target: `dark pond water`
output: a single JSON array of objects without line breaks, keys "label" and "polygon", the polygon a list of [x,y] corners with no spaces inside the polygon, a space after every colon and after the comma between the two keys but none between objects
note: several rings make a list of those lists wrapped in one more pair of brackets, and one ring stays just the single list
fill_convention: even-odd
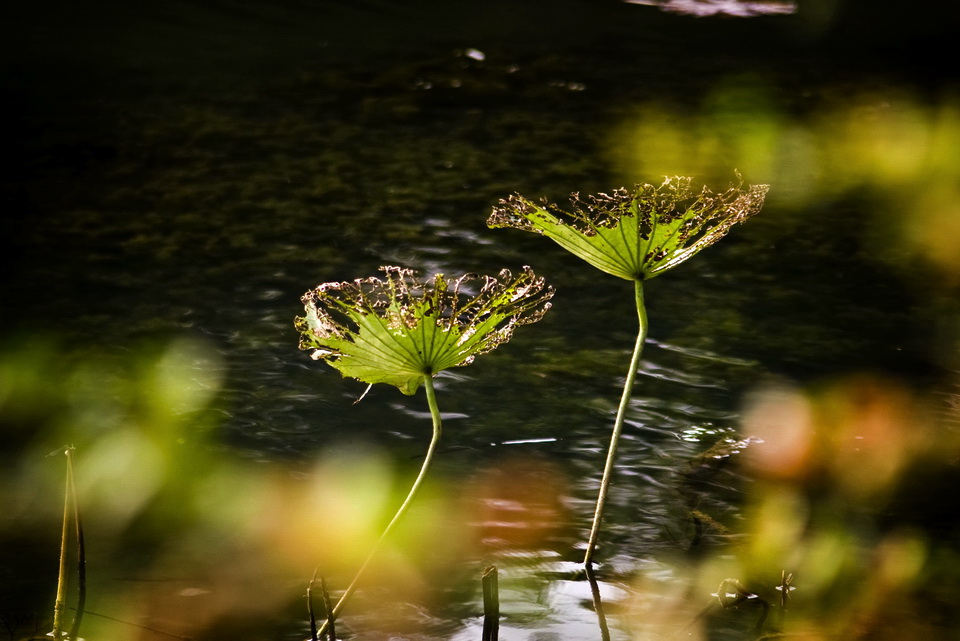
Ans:
[{"label": "dark pond water", "polygon": [[[590,590],[578,566],[635,329],[630,284],[595,271],[542,238],[484,226],[491,207],[513,191],[558,201],[680,171],[722,188],[738,169],[748,181],[772,184],[764,212],[692,261],[648,284],[650,336],[627,424],[598,557],[613,638],[753,638],[756,613],[748,608],[696,618],[737,556],[743,576],[777,576],[800,551],[758,571],[742,543],[761,505],[790,505],[736,460],[756,442],[743,414],[762,389],[816,390],[853,377],[867,377],[870,400],[948,392],[958,353],[958,210],[927,206],[952,201],[958,171],[956,73],[940,68],[951,27],[946,8],[908,14],[846,2],[766,3],[771,15],[694,17],[643,3],[569,2],[372,2],[55,3],[17,7],[5,30],[2,248],[7,264],[0,294],[5,443],[0,606],[11,639],[42,630],[55,587],[61,473],[40,457],[67,441],[78,446],[78,474],[91,480],[89,638],[302,639],[308,632],[302,594],[317,561],[326,562],[332,591],[345,586],[367,541],[357,532],[396,503],[430,436],[426,401],[381,386],[353,405],[365,388],[299,353],[293,323],[301,293],[321,282],[367,276],[389,263],[450,275],[531,266],[558,288],[552,312],[496,352],[438,378],[445,439],[427,495],[383,563],[390,571],[361,591],[339,631],[353,639],[479,639],[479,572],[490,563],[500,567],[502,639],[599,639]],[[952,498],[909,521],[924,557],[957,568]],[[934,635],[959,630],[948,605],[960,596],[955,573],[943,569],[942,587],[909,602],[929,604]],[[874,511],[829,541],[851,541],[861,569],[883,541]],[[804,480],[811,530],[849,508],[828,491]],[[211,390],[184,413],[153,408],[158,384]],[[884,487],[886,497],[921,489],[938,496],[956,478],[954,458],[943,474]],[[190,346],[170,382],[149,368],[171,343]],[[814,611],[843,611],[840,580],[815,587]],[[674,618],[656,619],[654,595],[684,602]],[[154,420],[163,434],[115,440]],[[374,515],[351,520],[350,506],[365,501]],[[353,533],[358,551],[330,550]],[[764,3],[729,3],[762,15]],[[341,533],[311,541],[310,528]]]}]

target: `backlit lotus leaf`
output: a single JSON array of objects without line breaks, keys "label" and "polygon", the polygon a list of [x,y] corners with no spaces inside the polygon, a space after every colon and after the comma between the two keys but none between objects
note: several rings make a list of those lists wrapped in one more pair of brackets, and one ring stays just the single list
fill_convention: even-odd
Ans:
[{"label": "backlit lotus leaf", "polygon": [[324,360],[344,375],[369,383],[389,383],[407,394],[413,394],[426,377],[452,367],[470,364],[477,355],[491,351],[510,339],[516,327],[540,320],[549,308],[553,290],[527,266],[516,278],[506,269],[496,277],[467,274],[451,281],[438,273],[429,282],[420,282],[411,269],[388,266],[381,268],[386,278],[372,277],[353,281],[324,283],[303,295],[306,316],[296,318],[296,327],[300,333],[300,349],[311,350],[314,359]]},{"label": "backlit lotus leaf", "polygon": [[633,190],[621,189],[583,199],[576,193],[571,196],[573,211],[567,212],[545,201],[536,203],[516,193],[501,201],[487,221],[490,227],[511,227],[543,234],[572,253],[604,272],[629,280],[647,280],[681,263],[723,237],[734,226],[759,212],[768,189],[768,185],[732,186],[724,192],[713,192],[704,187],[698,194],[691,188],[692,178],[675,176],[666,178],[659,188],[649,184],[637,185]]}]

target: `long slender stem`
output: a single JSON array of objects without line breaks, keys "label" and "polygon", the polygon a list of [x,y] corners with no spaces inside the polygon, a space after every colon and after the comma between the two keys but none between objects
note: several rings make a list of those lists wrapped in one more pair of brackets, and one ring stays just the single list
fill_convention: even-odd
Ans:
[{"label": "long slender stem", "polygon": [[57,640],[61,639],[63,634],[63,622],[66,605],[67,573],[67,544],[69,533],[72,482],[73,482],[70,465],[72,449],[68,447],[64,450],[67,458],[67,472],[65,486],[65,495],[61,542],[60,558],[57,591],[55,601],[52,637]]},{"label": "long slender stem", "polygon": [[332,611],[328,611],[328,617],[318,630],[318,635],[323,636],[327,631],[332,621],[338,617],[344,607],[355,591],[363,575],[385,540],[401,518],[407,511],[424,480],[440,439],[442,431],[441,418],[436,399],[435,391],[431,377],[428,372],[424,377],[424,385],[433,425],[433,432],[431,441],[419,473],[408,494],[394,516],[388,524],[361,566],[354,578]]},{"label": "long slender stem", "polygon": [[648,325],[643,293],[643,282],[639,279],[635,281],[635,299],[639,323],[639,329],[615,422],[602,478],[592,527],[584,559],[584,565],[590,567],[597,542],[604,509],[613,471],[619,441],[621,434],[626,412],[629,404],[647,332]]},{"label": "long slender stem", "polygon": [[68,476],[70,488],[70,498],[73,508],[73,515],[77,545],[77,562],[78,592],[76,613],[68,636],[75,641],[79,638],[79,629],[83,618],[86,599],[86,566],[85,541],[80,509],[78,500],[73,466],[72,451],[68,449],[67,453],[68,461]]}]

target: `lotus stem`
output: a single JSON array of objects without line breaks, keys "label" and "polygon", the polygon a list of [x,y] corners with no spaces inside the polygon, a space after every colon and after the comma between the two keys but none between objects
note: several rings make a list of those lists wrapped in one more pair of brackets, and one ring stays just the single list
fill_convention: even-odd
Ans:
[{"label": "lotus stem", "polygon": [[611,480],[619,441],[621,435],[626,412],[630,402],[633,388],[647,333],[648,325],[643,292],[643,281],[638,278],[635,282],[635,299],[639,324],[639,329],[615,422],[602,478],[592,526],[584,559],[584,564],[587,568],[591,566]]},{"label": "lotus stem", "polygon": [[442,425],[431,374],[427,371],[424,375],[424,386],[432,419],[433,431],[431,441],[419,472],[406,498],[384,530],[363,563],[352,581],[333,609],[327,611],[327,620],[319,627],[317,634],[322,637],[327,632],[355,591],[364,573],[395,526],[407,511],[421,486],[425,478],[440,439],[442,431]]}]

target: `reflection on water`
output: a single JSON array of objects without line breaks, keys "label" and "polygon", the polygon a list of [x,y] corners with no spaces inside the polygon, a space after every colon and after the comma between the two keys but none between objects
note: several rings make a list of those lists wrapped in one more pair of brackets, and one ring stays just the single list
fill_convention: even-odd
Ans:
[{"label": "reflection on water", "polygon": [[667,12],[689,15],[699,17],[715,16],[752,17],[768,15],[791,14],[797,12],[797,3],[790,0],[761,0],[757,1],[735,0],[624,0],[629,3],[634,4],[653,6]]},{"label": "reflection on water", "polygon": [[[675,172],[722,185],[733,170],[773,187],[766,210],[687,269],[649,283],[650,338],[626,428],[596,573],[613,639],[751,639],[758,614],[751,606],[725,610],[712,595],[730,577],[772,605],[765,629],[814,638],[945,638],[957,632],[957,417],[950,371],[957,368],[958,106],[949,82],[932,82],[929,64],[910,68],[910,46],[890,58],[865,60],[858,40],[819,43],[789,15],[743,20],[697,20],[618,2],[553,2],[536,10],[485,2],[483,15],[450,22],[450,13],[372,3],[331,7],[322,20],[294,3],[201,10],[188,3],[140,14],[121,3],[96,28],[109,34],[73,48],[84,20],[72,5],[23,29],[8,74],[16,114],[2,180],[4,254],[14,263],[2,285],[0,372],[0,620],[14,638],[49,630],[62,511],[62,461],[46,454],[73,443],[88,531],[89,597],[83,637],[121,640],[169,638],[137,626],[204,639],[306,639],[305,588],[318,561],[334,594],[346,584],[420,462],[430,426],[425,402],[376,387],[357,405],[365,386],[318,367],[298,352],[292,323],[303,291],[320,282],[354,278],[398,262],[424,273],[488,272],[530,264],[558,286],[552,315],[483,363],[439,377],[448,425],[435,479],[338,628],[348,638],[477,639],[481,630],[480,573],[490,563],[500,567],[502,639],[599,639],[590,588],[579,565],[633,331],[621,323],[633,310],[615,279],[600,280],[548,244],[484,226],[491,205],[514,191],[561,201],[572,190],[594,193]],[[785,608],[778,599],[783,573],[794,574],[792,598]],[[529,38],[532,23],[552,30],[553,38]]]}]

